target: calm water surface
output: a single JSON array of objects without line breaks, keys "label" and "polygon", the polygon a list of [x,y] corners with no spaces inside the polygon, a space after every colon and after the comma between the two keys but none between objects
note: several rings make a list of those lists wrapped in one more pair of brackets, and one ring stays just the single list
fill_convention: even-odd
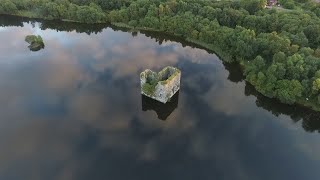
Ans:
[{"label": "calm water surface", "polygon": [[[150,33],[132,33],[102,25],[80,25],[51,22],[29,21],[24,19],[2,16],[0,20],[0,159],[0,179],[7,180],[152,180],[210,180],[214,179],[223,180],[314,180],[320,178],[320,114],[299,107],[282,105],[270,99],[264,98],[243,81],[237,66],[222,63],[216,55],[184,43],[172,38]],[[163,67],[169,65],[176,66],[182,70],[181,92],[168,105],[164,106],[140,95],[139,75],[141,71],[147,68],[159,71]],[[31,52],[24,41],[25,35],[38,34],[44,38],[45,49],[35,52]]]}]

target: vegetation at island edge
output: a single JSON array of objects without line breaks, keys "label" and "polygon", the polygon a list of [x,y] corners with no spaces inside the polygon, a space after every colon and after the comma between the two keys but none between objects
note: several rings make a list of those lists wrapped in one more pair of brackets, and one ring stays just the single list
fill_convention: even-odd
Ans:
[{"label": "vegetation at island edge", "polygon": [[39,36],[33,35],[28,35],[27,37],[26,35],[25,41],[29,43],[30,45],[28,46],[31,51],[37,51],[45,47],[44,46],[44,45],[42,37],[38,35]]},{"label": "vegetation at island edge", "polygon": [[140,74],[140,78],[146,80],[146,84],[145,82],[142,86],[142,91],[146,94],[151,96],[155,93],[155,89],[159,81],[159,78],[158,73],[156,73],[150,70],[147,70],[145,71]]},{"label": "vegetation at island edge", "polygon": [[8,14],[49,19],[69,20],[87,23],[109,22],[117,24],[124,24],[129,27],[140,29],[155,30],[178,36],[211,49],[218,53],[224,61],[235,61],[241,64],[246,80],[252,84],[259,92],[268,97],[278,99],[282,102],[289,104],[298,103],[320,111],[320,4],[312,0],[278,0],[285,8],[265,8],[266,0],[211,1],[205,0],[86,0],[0,0],[0,14]]},{"label": "vegetation at island edge", "polygon": [[158,84],[165,85],[170,82],[174,78],[178,75],[182,73],[181,72],[179,69],[169,66],[168,66],[164,68],[159,72],[157,73],[150,70],[146,70],[140,74],[140,79],[147,81],[143,84],[142,89],[142,91],[146,94],[151,96],[155,93],[155,89]]}]

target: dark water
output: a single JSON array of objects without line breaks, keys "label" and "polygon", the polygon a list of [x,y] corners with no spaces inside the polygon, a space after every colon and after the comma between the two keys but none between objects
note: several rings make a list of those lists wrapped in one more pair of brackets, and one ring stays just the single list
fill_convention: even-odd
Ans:
[{"label": "dark water", "polygon": [[[132,33],[102,25],[82,25],[69,23],[32,21],[21,18],[1,16],[0,21],[0,160],[0,180],[7,180],[123,180],[210,180],[214,179],[239,180],[302,180],[314,180],[320,178],[320,118],[319,114],[300,107],[283,105],[260,95],[249,85],[244,82],[236,65],[223,64],[216,55],[184,43],[180,40],[158,34],[146,33]],[[176,66],[182,70],[182,86],[179,94],[166,107],[140,95],[139,80],[139,73],[146,68],[158,70],[167,65]],[[35,52],[30,51],[24,37],[30,34],[39,34],[44,38],[45,49]]]}]

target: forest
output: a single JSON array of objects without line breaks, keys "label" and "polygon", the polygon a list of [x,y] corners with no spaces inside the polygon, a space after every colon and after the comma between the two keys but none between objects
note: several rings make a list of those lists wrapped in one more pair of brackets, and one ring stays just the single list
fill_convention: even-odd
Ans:
[{"label": "forest", "polygon": [[118,26],[142,30],[158,31],[179,37],[214,51],[226,62],[236,62],[240,64],[247,81],[251,84],[263,95],[271,98],[275,98],[286,104],[299,104],[320,111],[320,4],[312,0],[279,0],[284,8],[266,8],[267,0],[238,0],[231,1],[197,0],[0,0],[0,14],[7,14],[33,18],[39,18],[87,23],[101,23],[108,22]]}]

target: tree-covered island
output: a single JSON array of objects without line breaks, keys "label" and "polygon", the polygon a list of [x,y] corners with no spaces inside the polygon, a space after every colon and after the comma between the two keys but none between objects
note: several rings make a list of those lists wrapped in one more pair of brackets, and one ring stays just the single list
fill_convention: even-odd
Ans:
[{"label": "tree-covered island", "polygon": [[115,25],[140,30],[158,31],[180,37],[214,51],[226,62],[238,62],[241,66],[247,81],[253,85],[259,92],[268,97],[278,99],[285,104],[300,104],[311,108],[320,112],[320,4],[312,0],[278,0],[274,8],[269,6],[271,2],[264,0],[240,0],[226,1],[204,0],[0,0],[0,14],[7,14],[33,18],[54,19],[87,23],[95,23],[110,22]]},{"label": "tree-covered island", "polygon": [[30,46],[28,46],[31,51],[39,51],[39,50],[44,48],[44,45],[42,37],[38,35],[39,36],[33,35],[29,35],[25,37],[25,41],[30,44],[28,45]]}]

